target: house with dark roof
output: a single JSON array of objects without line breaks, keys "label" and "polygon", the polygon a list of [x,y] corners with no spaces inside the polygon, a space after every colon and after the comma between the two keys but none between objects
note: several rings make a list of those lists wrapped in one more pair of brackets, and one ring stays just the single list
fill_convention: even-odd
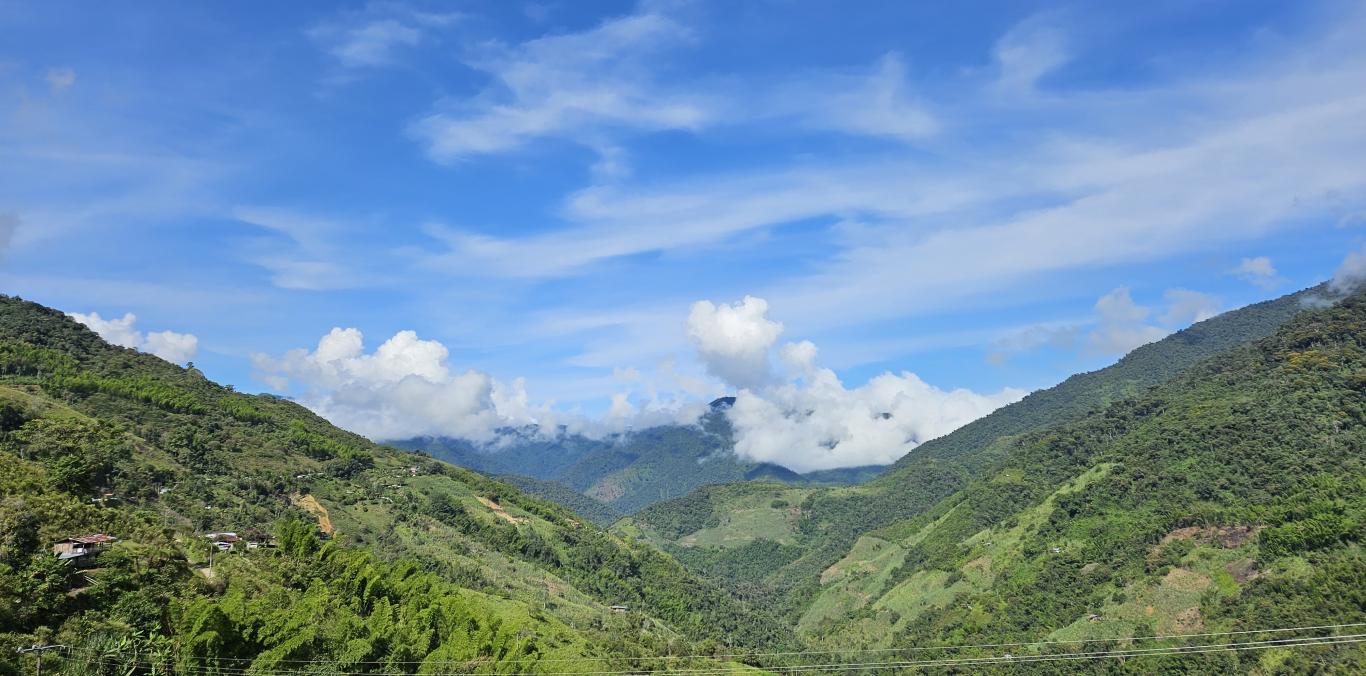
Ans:
[{"label": "house with dark roof", "polygon": [[73,562],[78,565],[83,565],[89,562],[97,552],[106,548],[119,539],[106,534],[99,533],[87,535],[67,537],[54,543],[52,547],[53,554],[60,560]]},{"label": "house with dark roof", "polygon": [[242,539],[234,532],[216,532],[207,534],[204,537],[208,539],[221,551],[227,551],[232,549],[235,543]]}]

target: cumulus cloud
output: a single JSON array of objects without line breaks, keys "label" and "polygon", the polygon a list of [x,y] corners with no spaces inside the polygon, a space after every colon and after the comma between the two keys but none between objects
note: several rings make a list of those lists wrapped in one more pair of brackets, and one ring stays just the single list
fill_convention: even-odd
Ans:
[{"label": "cumulus cloud", "polygon": [[256,377],[280,390],[295,382],[305,390],[299,401],[320,414],[349,429],[380,440],[427,434],[441,434],[486,442],[500,426],[532,423],[523,406],[525,388],[498,382],[488,374],[472,370],[454,371],[447,365],[448,349],[438,341],[420,339],[414,331],[399,331],[371,353],[365,353],[362,333],[356,328],[335,328],[321,338],[314,350],[295,349],[277,358],[258,353],[251,356]]},{"label": "cumulus cloud", "polygon": [[858,388],[847,389],[832,370],[820,368],[811,370],[799,383],[791,382],[757,391],[741,390],[728,414],[735,428],[736,454],[752,460],[776,463],[799,472],[862,465],[891,463],[921,443],[943,435],[1006,404],[1019,400],[1027,392],[1010,387],[986,396],[966,389],[942,390],[924,382],[913,373],[884,373]]},{"label": "cumulus cloud", "polygon": [[1243,258],[1238,265],[1230,272],[1240,279],[1263,288],[1272,288],[1279,283],[1278,273],[1270,258],[1265,256]]},{"label": "cumulus cloud", "polygon": [[1168,308],[1160,318],[1160,324],[1153,324],[1146,321],[1153,311],[1149,308],[1135,303],[1128,287],[1119,287],[1104,296],[1094,305],[1097,314],[1096,327],[1087,334],[1087,349],[1091,354],[1106,355],[1123,355],[1142,345],[1162,339],[1178,328],[1213,317],[1221,308],[1219,300],[1210,294],[1183,289],[1168,289],[1163,296]]},{"label": "cumulus cloud", "polygon": [[1221,311],[1221,304],[1218,298],[1210,294],[1185,289],[1176,288],[1167,290],[1164,294],[1164,299],[1168,304],[1168,310],[1163,316],[1162,321],[1169,325],[1187,325],[1200,322],[1215,316]]},{"label": "cumulus cloud", "polygon": [[336,327],[321,338],[313,349],[295,349],[276,357],[262,353],[252,354],[253,377],[280,392],[299,391],[299,402],[338,425],[374,439],[386,440],[425,435],[452,436],[490,445],[507,440],[500,432],[513,427],[545,438],[568,432],[596,438],[632,427],[696,420],[700,406],[682,406],[659,400],[633,402],[628,392],[614,395],[611,409],[601,420],[556,410],[552,402],[533,403],[523,378],[505,382],[479,370],[452,368],[448,350],[440,341],[420,339],[414,331],[400,331],[368,353],[360,330]]},{"label": "cumulus cloud", "polygon": [[1349,253],[1336,271],[1330,283],[1330,289],[1339,294],[1345,294],[1354,292],[1361,288],[1366,279],[1366,246],[1361,251]]},{"label": "cumulus cloud", "polygon": [[1005,362],[1013,355],[1028,353],[1041,348],[1072,349],[1079,347],[1083,353],[1095,356],[1121,356],[1142,345],[1164,338],[1175,330],[1214,317],[1222,310],[1221,300],[1211,294],[1180,288],[1167,289],[1162,296],[1166,307],[1154,323],[1154,309],[1135,302],[1128,287],[1118,287],[1099,298],[1093,306],[1094,315],[1087,320],[1041,324],[1014,330],[994,342],[987,355],[988,362],[999,364]]},{"label": "cumulus cloud", "polygon": [[136,327],[136,316],[132,313],[127,313],[120,319],[104,319],[96,312],[86,313],[68,313],[68,316],[93,330],[108,342],[152,354],[170,362],[179,364],[191,360],[197,352],[198,339],[195,335],[166,331],[144,333]]},{"label": "cumulus cloud", "polygon": [[687,333],[704,365],[709,373],[736,388],[755,388],[766,384],[772,379],[769,351],[783,330],[783,325],[767,318],[768,304],[764,299],[746,296],[738,303],[717,305],[705,300],[693,303],[687,322]]},{"label": "cumulus cloud", "polygon": [[1134,302],[1128,288],[1122,287],[1113,290],[1098,300],[1094,306],[1098,317],[1097,327],[1087,336],[1087,348],[1092,354],[1122,355],[1141,345],[1161,339],[1171,332],[1163,328],[1143,323],[1150,313],[1150,309]]},{"label": "cumulus cloud", "polygon": [[1142,321],[1151,313],[1150,309],[1139,305],[1132,299],[1130,289],[1126,287],[1121,287],[1113,290],[1097,300],[1094,307],[1102,323],[1122,324]]},{"label": "cumulus cloud", "polygon": [[788,342],[776,351],[784,367],[781,375],[773,371],[770,355],[784,325],[767,317],[768,305],[764,299],[747,296],[737,303],[717,305],[705,300],[692,305],[687,332],[708,372],[738,389],[735,405],[726,412],[735,428],[735,453],[753,461],[772,462],[800,472],[831,468],[890,463],[920,443],[946,433],[1026,394],[1023,390],[1007,389],[986,396],[966,389],[943,390],[927,384],[911,372],[885,373],[859,387],[847,389],[832,370],[817,366],[818,348],[810,341]]}]

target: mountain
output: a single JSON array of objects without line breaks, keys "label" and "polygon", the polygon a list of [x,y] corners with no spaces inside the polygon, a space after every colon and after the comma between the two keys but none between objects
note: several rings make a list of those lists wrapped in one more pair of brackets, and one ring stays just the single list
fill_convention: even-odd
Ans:
[{"label": "mountain", "polygon": [[[864,535],[916,519],[1001,463],[1023,436],[1083,418],[1113,402],[1137,395],[1206,359],[1268,336],[1306,309],[1307,299],[1324,293],[1318,287],[1222,314],[1134,351],[1111,367],[1071,377],[1056,387],[1035,393],[939,439],[924,443],[875,479],[861,486],[789,492],[778,507],[765,507],[747,486],[723,486],[651,507],[618,526],[618,532],[644,538],[663,547],[697,571],[730,585],[736,592],[761,601],[795,619],[804,615],[821,594],[824,573],[853,550]],[[687,540],[693,533],[679,531],[675,514],[698,514],[688,526],[713,522],[711,537],[701,542]],[[743,521],[767,523],[774,528],[767,535],[725,517],[735,513],[747,514]],[[738,581],[729,574],[740,567],[750,572]]]},{"label": "mountain", "polygon": [[[565,487],[625,515],[661,501],[681,496],[701,486],[747,480],[779,481],[795,485],[851,485],[869,480],[884,468],[876,465],[799,474],[775,464],[749,462],[735,455],[732,429],[725,412],[734,398],[717,398],[696,425],[664,425],[594,440],[578,435],[565,435],[547,441],[528,431],[507,431],[496,444],[480,445],[462,439],[424,437],[391,442],[398,447],[419,450],[448,462],[486,473],[523,476]],[[531,492],[574,509],[583,506],[582,500],[543,484]]]},{"label": "mountain", "polygon": [[608,526],[623,517],[623,513],[604,503],[598,501],[557,482],[516,475],[499,475],[497,479],[515,486],[527,493],[562,506],[600,526]]},{"label": "mountain", "polygon": [[[315,664],[366,672],[519,671],[658,668],[651,656],[793,648],[792,632],[768,614],[735,599],[650,546],[620,539],[576,514],[505,483],[410,451],[381,446],[336,428],[297,404],[276,397],[243,395],[211,382],[198,371],[108,343],[59,312],[6,295],[0,300],[0,674],[27,673],[34,661],[15,649],[35,643],[65,643],[71,652],[46,656],[56,673],[221,673],[308,670]],[[96,540],[99,551],[67,562],[53,555],[53,546],[77,551]],[[718,669],[728,663],[700,658],[670,662]],[[204,535],[220,532],[225,549],[220,553]]]},{"label": "mountain", "polygon": [[[996,461],[921,514],[861,535],[843,557],[820,572],[819,589],[797,618],[798,634],[814,643],[835,648],[1029,641],[1096,641],[1137,636],[1243,631],[1247,641],[1287,637],[1259,629],[1366,623],[1366,321],[1366,293],[1358,293],[1329,308],[1303,313],[1266,338],[1213,357],[1136,396],[1125,397],[1085,416],[1004,441]],[[1198,673],[1363,673],[1366,650],[1354,643],[1308,650],[1227,651],[1172,659],[1164,668]],[[1144,662],[1142,671],[1161,672],[1165,660]]]}]

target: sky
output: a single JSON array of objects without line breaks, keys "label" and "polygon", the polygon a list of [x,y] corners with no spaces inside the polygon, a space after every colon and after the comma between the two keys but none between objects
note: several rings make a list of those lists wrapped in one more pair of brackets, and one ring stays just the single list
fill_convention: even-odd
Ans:
[{"label": "sky", "polygon": [[492,442],[501,428],[530,425],[595,435],[694,418],[713,397],[736,393],[737,453],[803,470],[888,462],[927,439],[1216,313],[1346,275],[1366,266],[1366,7],[1352,2],[940,3],[797,1],[709,2],[33,3],[0,1],[0,290],[62,309],[117,343],[195,366],[240,390],[290,395],[343,426],[382,440],[435,433]]}]

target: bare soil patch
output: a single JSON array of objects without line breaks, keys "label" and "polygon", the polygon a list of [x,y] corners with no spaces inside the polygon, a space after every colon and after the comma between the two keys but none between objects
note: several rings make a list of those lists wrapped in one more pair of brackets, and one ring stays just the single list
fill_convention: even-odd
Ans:
[{"label": "bare soil patch", "polygon": [[1252,538],[1261,530],[1261,526],[1249,526],[1235,525],[1233,526],[1193,526],[1177,529],[1164,536],[1162,540],[1163,544],[1180,539],[1187,539],[1208,544],[1216,544],[1223,548],[1230,549],[1240,547]]},{"label": "bare soil patch", "polygon": [[1225,569],[1235,581],[1242,583],[1259,576],[1261,574],[1255,560],[1251,558],[1243,558],[1226,564]]},{"label": "bare soil patch", "polygon": [[335,530],[329,516],[326,508],[320,504],[314,496],[308,495],[294,494],[291,498],[292,502],[296,505],[317,516],[319,529],[325,534],[330,535],[334,534]]},{"label": "bare soil patch", "polygon": [[527,519],[513,516],[509,514],[502,508],[500,504],[488,498],[481,496],[476,496],[480,502],[493,511],[495,515],[515,525],[519,525],[526,522]]}]

